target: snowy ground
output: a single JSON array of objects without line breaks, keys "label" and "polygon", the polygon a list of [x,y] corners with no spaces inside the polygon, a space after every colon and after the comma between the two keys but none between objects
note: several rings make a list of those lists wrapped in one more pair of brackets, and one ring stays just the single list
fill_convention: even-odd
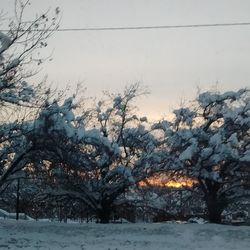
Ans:
[{"label": "snowy ground", "polygon": [[208,224],[203,225],[195,224],[166,224],[162,223],[156,224],[111,224],[107,225],[93,224],[70,224],[46,222],[24,221],[17,222],[13,220],[0,220],[0,249],[22,249],[59,250],[57,249],[86,250],[119,250],[123,249],[130,250],[135,249],[142,250],[149,250],[168,249],[175,250],[184,249],[188,250],[192,249],[221,250],[227,249],[242,250],[250,249],[250,227],[241,226],[237,227]]}]

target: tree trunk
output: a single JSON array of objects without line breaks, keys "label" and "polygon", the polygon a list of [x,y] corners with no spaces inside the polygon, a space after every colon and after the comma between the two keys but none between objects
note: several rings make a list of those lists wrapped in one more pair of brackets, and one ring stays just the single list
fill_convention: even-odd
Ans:
[{"label": "tree trunk", "polygon": [[104,208],[100,210],[99,209],[98,216],[100,220],[100,223],[105,224],[109,223],[110,221],[111,210],[106,208],[104,210]]},{"label": "tree trunk", "polygon": [[217,197],[216,197],[211,196],[206,198],[206,202],[208,211],[208,216],[209,222],[214,223],[220,224],[221,222],[221,215],[223,211],[223,209],[222,202],[217,199]]},{"label": "tree trunk", "polygon": [[222,211],[215,208],[208,208],[208,214],[209,220],[212,224],[213,223],[221,224],[221,215]]},{"label": "tree trunk", "polygon": [[103,201],[102,204],[102,208],[98,210],[97,215],[100,220],[100,223],[105,224],[109,223],[110,221],[111,211],[112,211],[111,207],[108,203],[108,202]]}]

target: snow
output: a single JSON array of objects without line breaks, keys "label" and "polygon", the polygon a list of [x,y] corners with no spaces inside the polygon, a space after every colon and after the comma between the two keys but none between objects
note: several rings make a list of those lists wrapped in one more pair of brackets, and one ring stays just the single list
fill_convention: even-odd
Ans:
[{"label": "snow", "polygon": [[1,45],[0,50],[0,54],[4,52],[2,51],[4,51],[9,47],[11,43],[11,39],[5,34],[1,32],[0,33],[0,43]]},{"label": "snow", "polygon": [[113,107],[119,109],[123,108],[122,107],[121,102],[122,104],[122,97],[119,95],[115,97],[113,101],[114,102]]},{"label": "snow", "polygon": [[249,162],[250,160],[250,150],[247,150],[244,155],[240,160],[243,161]]},{"label": "snow", "polygon": [[106,175],[105,179],[110,179],[110,177],[112,178],[114,176],[119,175],[124,176],[124,179],[131,183],[135,183],[135,181],[132,175],[131,171],[128,167],[121,165],[120,165],[115,168],[109,171],[110,172]]},{"label": "snow", "polygon": [[209,143],[217,148],[219,148],[222,143],[221,136],[218,132],[217,134],[214,134],[210,139]]},{"label": "snow", "polygon": [[[10,213],[2,209],[0,209],[0,219],[5,218],[15,219],[16,217],[16,213]],[[30,217],[23,213],[19,213],[19,218],[29,220],[34,220],[34,219]]]},{"label": "snow", "polygon": [[197,224],[171,224],[167,223],[145,224],[110,224],[106,225],[98,224],[68,224],[52,222],[43,222],[21,221],[17,222],[13,220],[1,220],[0,225],[0,248],[5,249],[25,249],[56,250],[60,249],[71,250],[78,250],[82,249],[89,250],[127,250],[138,249],[136,250],[163,249],[177,250],[181,249],[220,250],[232,249],[237,250],[244,250],[249,249],[250,243],[250,227],[242,226],[235,227],[222,225],[208,224],[201,225]]},{"label": "snow", "polygon": [[233,147],[237,147],[239,143],[237,136],[237,135],[238,134],[234,133],[229,137],[228,141]]},{"label": "snow", "polygon": [[217,102],[218,103],[228,99],[229,100],[237,100],[242,95],[246,92],[246,89],[241,89],[236,92],[232,91],[224,92],[226,93],[222,94],[209,92],[205,92],[199,95],[197,99],[198,99],[198,101],[202,108],[207,108],[205,107],[215,102]]},{"label": "snow", "polygon": [[191,157],[196,153],[197,149],[197,142],[194,138],[190,140],[193,144],[188,147],[185,151],[180,154],[179,158],[182,162],[183,161],[193,158]]}]

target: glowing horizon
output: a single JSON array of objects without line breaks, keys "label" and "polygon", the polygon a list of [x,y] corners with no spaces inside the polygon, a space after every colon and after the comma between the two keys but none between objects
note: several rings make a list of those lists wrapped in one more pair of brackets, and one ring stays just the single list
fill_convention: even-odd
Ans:
[{"label": "glowing horizon", "polygon": [[141,181],[139,184],[139,186],[146,186],[150,185],[158,187],[178,188],[187,187],[191,187],[194,185],[195,181],[189,178],[183,178],[183,177],[178,180],[167,180],[163,178],[159,177],[149,177],[151,178],[147,178],[145,181]]}]

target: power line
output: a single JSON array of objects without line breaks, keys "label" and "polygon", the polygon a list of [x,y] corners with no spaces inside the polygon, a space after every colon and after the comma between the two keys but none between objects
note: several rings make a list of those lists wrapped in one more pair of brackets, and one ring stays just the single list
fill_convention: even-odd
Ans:
[{"label": "power line", "polygon": [[198,24],[178,25],[173,25],[153,26],[139,26],[131,27],[133,26],[127,27],[111,27],[83,28],[61,28],[57,30],[59,31],[110,31],[115,30],[113,31],[120,30],[140,30],[159,29],[168,29],[187,28],[192,28],[209,27],[213,27],[232,26],[243,26],[250,25],[250,22],[243,22],[241,23],[226,23],[206,24]]},{"label": "power line", "polygon": [[[249,26],[250,22],[235,22],[233,23],[214,23],[208,24],[210,23],[204,24],[197,24],[177,25],[172,25],[152,26],[134,26],[114,27],[96,27],[76,28],[59,28],[55,30],[51,29],[52,30],[48,29],[48,31],[65,32],[71,32],[78,31],[76,32],[85,31],[113,31],[134,30],[143,30],[164,29],[171,29],[192,28],[199,28],[220,27],[241,26]],[[30,31],[43,31],[46,29],[33,29]],[[0,30],[0,31],[7,32],[10,30]]]}]

